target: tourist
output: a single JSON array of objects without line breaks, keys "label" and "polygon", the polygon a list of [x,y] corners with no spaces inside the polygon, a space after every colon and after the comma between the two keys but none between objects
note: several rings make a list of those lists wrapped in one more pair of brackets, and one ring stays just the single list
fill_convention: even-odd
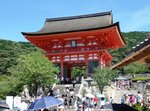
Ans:
[{"label": "tourist", "polygon": [[75,93],[74,90],[75,89],[70,89],[70,95],[73,99]]},{"label": "tourist", "polygon": [[69,84],[69,80],[70,80],[67,76],[66,78],[66,83]]},{"label": "tourist", "polygon": [[60,95],[60,91],[61,90],[57,89],[55,95],[55,97],[59,97]]},{"label": "tourist", "polygon": [[57,106],[54,106],[54,107],[53,111],[57,111]]},{"label": "tourist", "polygon": [[63,94],[66,95],[67,95],[66,88],[63,89]]},{"label": "tourist", "polygon": [[133,106],[135,103],[135,97],[132,93],[129,98],[130,106]]},{"label": "tourist", "polygon": [[76,102],[77,106],[77,107],[82,104],[82,100],[78,97],[77,98],[77,104]]},{"label": "tourist", "polygon": [[61,101],[62,101],[62,104],[64,104],[64,95],[61,95],[63,96],[57,98]]},{"label": "tourist", "polygon": [[70,91],[69,87],[66,87],[66,94],[69,98],[70,92]]},{"label": "tourist", "polygon": [[113,103],[113,98],[111,96],[109,101],[111,102],[109,103]]},{"label": "tourist", "polygon": [[67,95],[65,95],[64,100],[64,106],[66,110],[68,105],[68,100]]},{"label": "tourist", "polygon": [[121,99],[121,104],[125,104],[126,99],[126,95],[124,94]]},{"label": "tourist", "polygon": [[93,98],[90,98],[90,103],[89,107],[92,108],[94,108],[94,102]]},{"label": "tourist", "polygon": [[88,97],[84,97],[83,99],[82,97],[82,101],[83,109],[82,107],[83,111],[85,111],[87,109],[89,109],[89,98]]},{"label": "tourist", "polygon": [[74,88],[75,88],[76,82],[76,80],[74,80],[72,81],[73,87]]},{"label": "tourist", "polygon": [[60,105],[59,107],[58,105],[58,111],[64,111],[64,106]]},{"label": "tourist", "polygon": [[104,107],[102,106],[104,106],[106,102],[106,98],[102,97],[99,99],[99,104],[101,109],[102,108],[103,110]]},{"label": "tourist", "polygon": [[73,108],[72,107],[73,98],[70,96],[68,101],[69,105],[69,108]]},{"label": "tourist", "polygon": [[96,108],[98,103],[98,99],[95,95],[94,100],[94,108]]},{"label": "tourist", "polygon": [[33,93],[30,99],[30,102],[34,102],[36,98],[34,94]]},{"label": "tourist", "polygon": [[49,111],[46,107],[43,111]]},{"label": "tourist", "polygon": [[64,77],[62,76],[60,80],[60,83],[63,84],[64,84]]},{"label": "tourist", "polygon": [[50,93],[49,96],[54,96],[53,92],[53,88],[51,87],[50,86],[49,93]]},{"label": "tourist", "polygon": [[143,105],[141,104],[143,99],[142,93],[141,95],[139,91],[138,90],[137,100],[137,104]]},{"label": "tourist", "polygon": [[129,89],[131,89],[132,83],[133,82],[129,81]]},{"label": "tourist", "polygon": [[77,107],[77,111],[82,111],[82,105],[80,105]]}]

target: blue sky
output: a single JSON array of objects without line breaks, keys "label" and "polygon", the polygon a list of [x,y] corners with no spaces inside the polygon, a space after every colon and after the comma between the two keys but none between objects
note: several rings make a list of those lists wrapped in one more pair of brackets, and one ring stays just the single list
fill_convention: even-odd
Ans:
[{"label": "blue sky", "polygon": [[68,16],[87,14],[102,12],[108,11],[112,10],[114,23],[115,22],[119,21],[121,30],[122,32],[139,31],[150,31],[150,1],[148,0],[1,0],[0,3],[0,39],[4,39],[16,41],[26,41],[21,32],[32,32],[40,30],[43,26],[46,18],[50,18]]}]

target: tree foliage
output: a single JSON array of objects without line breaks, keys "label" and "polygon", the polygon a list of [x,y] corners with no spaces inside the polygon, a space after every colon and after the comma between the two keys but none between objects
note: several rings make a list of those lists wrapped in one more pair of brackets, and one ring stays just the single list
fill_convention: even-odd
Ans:
[{"label": "tree foliage", "polygon": [[13,66],[14,67],[9,68],[9,72],[13,75],[11,76],[18,79],[17,80],[16,84],[12,85],[14,86],[14,89],[18,89],[22,88],[23,85],[27,85],[32,94],[34,94],[35,95],[38,88],[38,87],[42,87],[44,89],[52,84],[56,82],[56,75],[58,72],[58,68],[53,65],[42,53],[36,52],[31,53],[26,55],[21,55],[18,60],[18,64]]},{"label": "tree foliage", "polygon": [[83,76],[85,76],[85,67],[84,66],[82,67],[74,67],[72,68],[71,77],[72,79],[78,76],[80,78]]},{"label": "tree foliage", "polygon": [[128,74],[132,74],[134,78],[134,74],[142,74],[148,71],[148,66],[145,64],[138,64],[137,62],[133,62],[135,63],[132,63],[128,65],[123,68],[125,73]]},{"label": "tree foliage", "polygon": [[148,32],[140,32],[136,31],[134,32],[129,32],[127,33],[123,32],[122,35],[125,40],[126,43],[124,47],[122,48],[120,48],[116,50],[110,50],[110,54],[114,57],[113,58],[112,64],[114,64],[118,62],[127,56],[127,52],[133,48],[131,47],[137,46],[135,45],[140,44],[140,42],[144,41],[145,38],[146,40]]},{"label": "tree foliage", "polygon": [[98,67],[95,69],[95,72],[93,76],[94,82],[95,80],[97,84],[99,88],[99,89],[101,92],[102,93],[104,86],[109,86],[111,84],[111,80],[115,78],[116,76],[116,71],[109,68],[105,68],[101,69],[102,68]]},{"label": "tree foliage", "polygon": [[9,75],[10,73],[8,71],[8,67],[9,69],[12,65],[16,65],[17,63],[17,58],[20,56],[18,55],[22,55],[30,53],[34,51],[40,50],[39,49],[35,47],[31,44],[28,42],[16,42],[5,40],[1,40],[0,38],[0,75]]},{"label": "tree foliage", "polygon": [[15,78],[11,78],[11,76],[1,75],[0,76],[0,98],[4,98],[3,99],[8,95],[11,93],[12,96],[14,94],[10,92],[13,91],[11,90],[15,90],[13,88],[13,84],[17,83],[16,82],[16,79]]}]

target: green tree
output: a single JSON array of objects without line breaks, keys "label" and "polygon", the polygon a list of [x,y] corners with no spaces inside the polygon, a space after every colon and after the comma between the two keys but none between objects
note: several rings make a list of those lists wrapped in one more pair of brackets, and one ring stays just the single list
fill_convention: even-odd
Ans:
[{"label": "green tree", "polygon": [[72,68],[71,77],[73,79],[78,76],[80,78],[85,75],[85,66],[81,67],[74,67]]},{"label": "green tree", "polygon": [[98,67],[95,69],[95,73],[93,74],[93,78],[95,82],[96,82],[101,93],[102,93],[104,86],[109,86],[111,84],[111,80],[115,78],[116,76],[116,71],[109,68],[105,68],[101,69],[102,68]]},{"label": "green tree", "polygon": [[133,32],[126,32],[128,33],[122,32],[122,35],[126,42],[126,45],[122,48],[120,48],[116,50],[110,50],[110,54],[114,57],[113,58],[112,64],[114,64],[118,62],[127,56],[127,52],[132,49],[132,47],[136,46],[138,44],[143,41],[144,41],[145,37],[146,39],[148,35],[147,36],[148,32],[141,32],[135,31]]},{"label": "green tree", "polygon": [[17,42],[6,40],[4,40],[0,39],[0,75],[10,75],[9,71],[8,73],[8,68],[10,68],[12,66],[17,64],[17,59],[19,56],[20,55],[24,55],[30,53],[37,50],[40,50],[28,42]]},{"label": "green tree", "polygon": [[[9,95],[9,94],[13,89],[12,85],[17,81],[14,81],[14,78],[12,78],[9,76],[4,75],[0,75],[0,98],[3,99],[8,95]],[[11,95],[13,95],[12,93]]]},{"label": "green tree", "polygon": [[140,74],[144,73],[148,71],[148,66],[145,64],[140,64],[135,62],[133,63],[132,63],[128,65],[123,68],[125,73],[128,74],[132,74],[133,78],[134,76],[134,74]]},{"label": "green tree", "polygon": [[16,81],[16,82],[13,86],[16,91],[22,88],[24,86],[22,85],[27,85],[30,91],[30,94],[34,94],[35,95],[37,91],[38,87],[42,87],[45,91],[45,88],[51,85],[51,84],[56,82],[56,75],[58,72],[59,71],[57,67],[55,67],[42,53],[36,52],[34,52],[27,55],[21,55],[19,59],[18,60],[18,64],[13,66],[14,67],[9,68],[9,72],[13,73],[12,74],[12,77],[17,78]]}]

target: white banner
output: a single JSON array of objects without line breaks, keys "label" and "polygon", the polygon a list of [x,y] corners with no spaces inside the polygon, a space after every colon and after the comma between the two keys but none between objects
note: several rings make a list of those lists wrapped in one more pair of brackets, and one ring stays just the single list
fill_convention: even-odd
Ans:
[{"label": "white banner", "polygon": [[6,96],[6,104],[8,104],[9,108],[12,109],[13,109],[13,96]]},{"label": "white banner", "polygon": [[21,103],[21,97],[14,97],[14,107],[19,107],[19,106]]}]

